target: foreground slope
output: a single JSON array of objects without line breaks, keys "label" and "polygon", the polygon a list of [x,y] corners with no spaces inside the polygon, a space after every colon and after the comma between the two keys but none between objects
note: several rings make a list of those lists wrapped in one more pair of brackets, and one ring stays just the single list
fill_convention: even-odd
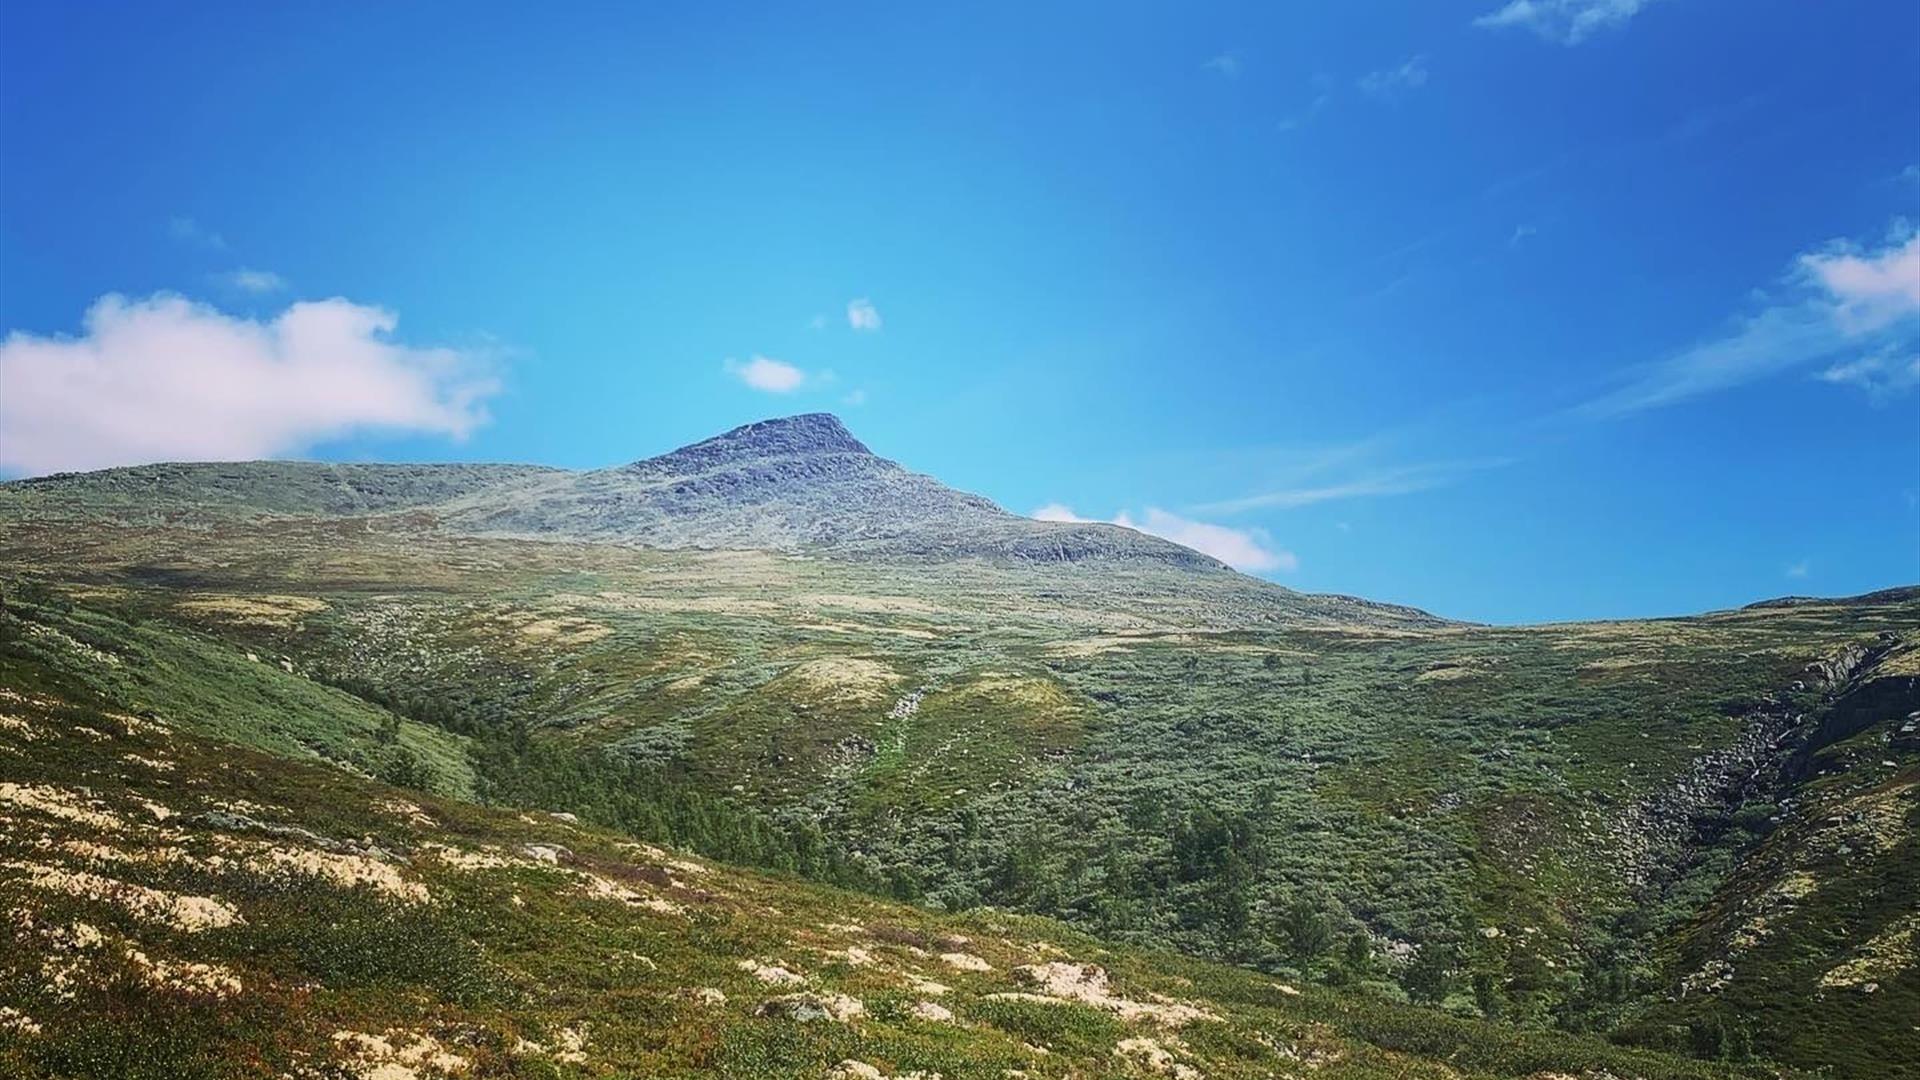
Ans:
[{"label": "foreground slope", "polygon": [[[45,635],[0,615],[0,1008],[0,1074],[24,1077],[349,1077],[361,1080],[554,1076],[906,1077],[1519,1077],[1553,1073],[1703,1080],[1732,1074],[1715,1067],[1574,1038],[1455,1019],[1163,954],[1107,946],[1050,921],[984,911],[957,918],[692,858],[575,823],[568,815],[497,810],[381,785],[334,767],[293,762],[199,734],[200,716],[100,701],[95,689],[46,664]],[[263,720],[278,706],[264,695],[250,703]],[[262,686],[299,678],[269,667]]]},{"label": "foreground slope", "polygon": [[1114,582],[1109,572],[960,563],[939,570],[755,553],[674,552],[452,537],[392,519],[262,521],[220,529],[40,522],[7,531],[5,593],[22,649],[93,699],[188,718],[196,730],[429,791],[572,812],[591,822],[957,911],[989,904],[1052,914],[1111,939],[1251,964],[1290,984],[1335,983],[1379,1002],[1407,1000],[1535,1028],[1605,1032],[1630,1043],[1732,1060],[1775,1058],[1861,1077],[1920,1067],[1910,1029],[1920,983],[1905,925],[1920,848],[1920,752],[1907,729],[1920,607],[1912,593],[1649,622],[1506,629],[1315,624],[1145,570]]}]

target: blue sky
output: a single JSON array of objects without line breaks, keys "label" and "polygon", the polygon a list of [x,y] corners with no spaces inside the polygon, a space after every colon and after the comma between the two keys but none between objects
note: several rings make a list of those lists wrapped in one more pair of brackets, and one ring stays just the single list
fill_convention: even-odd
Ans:
[{"label": "blue sky", "polygon": [[1909,3],[1758,4],[1734,0],[1481,0],[1325,5],[650,5],[470,6],[455,20],[429,5],[95,5],[19,2],[0,21],[0,471],[17,474],[159,458],[301,456],[346,460],[511,460],[591,467],[643,457],[763,416],[830,409],[878,451],[1015,509],[1128,521],[1210,545],[1284,585],[1412,603],[1455,617],[1508,621],[1682,613],[1793,593],[1843,594],[1920,580],[1920,10]]}]

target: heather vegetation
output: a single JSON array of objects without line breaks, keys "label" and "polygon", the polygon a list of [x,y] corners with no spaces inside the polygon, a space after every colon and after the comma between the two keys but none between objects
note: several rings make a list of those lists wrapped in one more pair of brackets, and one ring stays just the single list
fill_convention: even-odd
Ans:
[{"label": "heather vegetation", "polygon": [[[1920,1067],[1910,1019],[1920,1002],[1915,962],[1920,596],[1902,590],[1849,601],[1779,603],[1685,619],[1509,628],[1455,625],[1404,609],[1300,593],[1119,546],[1060,559],[903,551],[899,532],[880,550],[662,550],[559,535],[540,541],[474,534],[450,508],[508,485],[561,483],[552,473],[274,473],[267,513],[245,512],[245,468],[221,466],[219,498],[172,497],[158,515],[116,476],[6,488],[0,687],[164,724],[195,746],[233,745],[437,802],[436,821],[469,802],[502,811],[486,821],[552,821],[769,872],[767,884],[831,909],[822,885],[858,891],[892,925],[1041,925],[1207,987],[1218,1007],[1242,1000],[1236,978],[1301,990],[1279,1003],[1373,1047],[1495,1075],[1551,1071],[1649,1076],[1683,1058],[1755,1071],[1802,1068],[1865,1076]],[[962,1025],[1139,1071],[1265,1058],[1259,1031],[1186,1025],[1174,1039],[1137,1034],[1112,1007],[1070,996],[1069,1006],[1011,996],[975,1001]],[[344,936],[298,955],[349,980],[364,949],[405,957],[487,935],[421,926],[388,948],[389,926],[342,911],[325,919]],[[486,1003],[488,966],[422,959],[401,978],[436,1000]],[[917,1017],[897,986],[834,984],[873,1024]],[[698,1060],[782,1076],[789,1037],[767,1028],[767,1041]],[[321,808],[288,801],[277,826],[359,836]],[[856,458],[849,483],[913,483]],[[781,1017],[840,1007],[824,998],[766,1006]],[[947,929],[896,940],[938,958]],[[639,471],[648,492],[674,491],[660,465]],[[1031,1068],[969,1042],[960,1057]],[[1613,1047],[1662,1055],[1609,1066]],[[726,951],[698,934],[684,948]]]}]

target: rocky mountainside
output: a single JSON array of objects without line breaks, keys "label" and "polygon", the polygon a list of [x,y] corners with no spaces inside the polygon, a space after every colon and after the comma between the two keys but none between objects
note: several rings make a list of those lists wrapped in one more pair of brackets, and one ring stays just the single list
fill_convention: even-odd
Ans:
[{"label": "rocky mountainside", "polygon": [[830,414],[809,414],[756,422],[663,455],[605,469],[577,471],[537,466],[488,464],[339,464],[296,462],[174,463],[48,476],[0,484],[0,519],[24,523],[100,521],[210,529],[289,518],[361,523],[362,528],[426,528],[439,534],[630,546],[664,550],[755,550],[884,563],[982,564],[985,573],[996,567],[1077,566],[1090,571],[1074,578],[1077,591],[1206,595],[1212,608],[1229,607],[1254,622],[1284,619],[1426,625],[1446,622],[1416,609],[1340,596],[1311,596],[1241,575],[1201,552],[1118,525],[1034,521],[875,455]]},{"label": "rocky mountainside", "polygon": [[1040,562],[1102,560],[1151,562],[1203,572],[1228,573],[1223,563],[1190,549],[1111,524],[1039,522],[1007,512],[983,497],[961,492],[874,455],[831,414],[808,414],[753,423],[657,457],[607,469],[574,471],[535,466],[450,464],[403,465],[282,462],[174,463],[48,476],[0,484],[0,510],[22,515],[71,513],[119,515],[133,520],[223,518],[256,514],[334,516],[426,511],[448,530],[471,534],[635,544],[650,547],[829,552],[845,556],[932,558],[1006,558]]},{"label": "rocky mountainside", "polygon": [[1113,559],[1154,561],[1201,571],[1226,571],[1224,565],[1198,552],[1117,526],[1039,522],[1008,513],[985,498],[957,491],[875,455],[830,414],[811,414],[756,422],[664,455],[609,469],[538,476],[474,491],[442,505],[448,527],[482,534],[635,543],[658,548],[744,548],[779,551],[830,550],[845,554],[948,558],[978,556],[1050,561]]}]

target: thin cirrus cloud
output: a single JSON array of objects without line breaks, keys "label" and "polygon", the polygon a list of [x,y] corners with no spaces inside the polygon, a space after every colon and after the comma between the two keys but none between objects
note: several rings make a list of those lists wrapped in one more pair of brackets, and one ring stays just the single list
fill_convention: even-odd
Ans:
[{"label": "thin cirrus cloud", "polygon": [[1829,383],[1852,386],[1864,391],[1874,404],[1883,404],[1920,386],[1920,354],[1883,353],[1865,356],[1833,364],[1819,374],[1819,380]]},{"label": "thin cirrus cloud", "polygon": [[390,311],[337,299],[296,302],[268,321],[237,317],[176,295],[161,294],[144,299],[105,295],[86,311],[81,336],[44,336],[12,331],[0,345],[0,471],[30,475],[168,460],[241,460],[285,455],[326,439],[369,429],[463,438],[488,419],[483,403],[500,388],[489,356],[443,347],[413,347],[389,340],[397,319]]},{"label": "thin cirrus cloud", "polygon": [[1249,572],[1292,571],[1298,569],[1298,559],[1292,552],[1276,547],[1267,531],[1256,528],[1241,529],[1193,520],[1153,507],[1148,507],[1140,519],[1123,510],[1107,523],[1079,516],[1068,506],[1055,502],[1038,508],[1028,515],[1036,520],[1054,522],[1112,524],[1156,536],[1211,556],[1238,570]]},{"label": "thin cirrus cloud", "polygon": [[1357,86],[1366,95],[1382,101],[1396,101],[1405,94],[1423,87],[1429,78],[1425,55],[1416,55],[1397,67],[1379,70],[1368,73],[1357,80]]},{"label": "thin cirrus cloud", "polygon": [[1451,484],[1469,473],[1512,464],[1512,458],[1488,457],[1369,469],[1334,481],[1286,485],[1244,496],[1202,504],[1191,509],[1200,513],[1230,514],[1259,509],[1295,509],[1327,502],[1404,495],[1430,490]]},{"label": "thin cirrus cloud", "polygon": [[1839,242],[1800,256],[1759,307],[1739,315],[1727,331],[1629,373],[1624,384],[1579,406],[1575,412],[1588,418],[1611,418],[1667,406],[1824,361],[1829,365],[1820,377],[1824,382],[1862,387],[1879,398],[1914,387],[1913,356],[1920,348],[1920,230],[1897,223],[1884,243],[1874,248]]},{"label": "thin cirrus cloud", "polygon": [[883,320],[875,305],[868,298],[859,298],[848,302],[846,313],[849,326],[854,330],[860,332],[876,332],[882,329]]},{"label": "thin cirrus cloud", "polygon": [[1654,0],[1511,0],[1506,5],[1475,18],[1474,25],[1490,29],[1525,28],[1545,40],[1568,46],[1578,45],[1596,33],[1623,26]]},{"label": "thin cirrus cloud", "polygon": [[768,393],[785,394],[797,390],[809,380],[807,374],[797,366],[758,354],[745,362],[729,359],[724,363],[725,370],[747,386],[755,390]]}]

